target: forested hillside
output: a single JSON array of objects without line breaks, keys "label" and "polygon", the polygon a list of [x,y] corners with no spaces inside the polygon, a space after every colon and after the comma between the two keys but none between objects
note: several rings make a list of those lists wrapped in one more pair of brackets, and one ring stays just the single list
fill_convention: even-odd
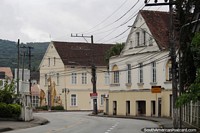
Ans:
[{"label": "forested hillside", "polygon": [[[7,40],[1,40],[0,38],[0,67],[11,67],[12,69],[17,67],[17,42],[15,42]],[[24,44],[20,44],[21,47],[24,46],[29,46],[33,47],[32,52],[32,62],[31,60],[32,66],[32,70],[37,70],[40,63],[46,50],[48,46],[49,42],[32,42],[30,43]],[[28,68],[28,48],[27,50],[25,60],[25,68]],[[24,49],[20,48],[20,67],[22,67],[22,50]]]}]

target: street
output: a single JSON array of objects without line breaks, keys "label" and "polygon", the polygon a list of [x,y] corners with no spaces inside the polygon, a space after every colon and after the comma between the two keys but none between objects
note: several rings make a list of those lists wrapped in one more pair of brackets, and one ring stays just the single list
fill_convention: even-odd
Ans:
[{"label": "street", "polygon": [[158,127],[158,125],[152,122],[148,121],[131,119],[112,118],[102,117],[89,116],[87,115],[91,112],[49,112],[45,113],[35,113],[34,116],[39,116],[47,119],[51,122],[47,125],[39,126],[25,129],[21,129],[8,132],[10,133],[144,133],[140,130],[145,127]]}]

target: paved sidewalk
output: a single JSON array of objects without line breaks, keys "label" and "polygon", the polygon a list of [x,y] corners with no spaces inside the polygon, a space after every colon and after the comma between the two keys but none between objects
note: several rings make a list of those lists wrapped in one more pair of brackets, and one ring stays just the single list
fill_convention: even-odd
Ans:
[{"label": "paved sidewalk", "polygon": [[41,117],[34,116],[34,119],[32,121],[26,122],[22,121],[6,120],[0,120],[0,132],[10,131],[13,130],[27,128],[33,127],[46,124],[50,122],[46,119]]}]

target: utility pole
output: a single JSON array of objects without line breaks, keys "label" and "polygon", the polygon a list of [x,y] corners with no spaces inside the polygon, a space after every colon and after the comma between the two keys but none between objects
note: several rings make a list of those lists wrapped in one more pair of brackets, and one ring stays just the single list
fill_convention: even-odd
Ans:
[{"label": "utility pole", "polygon": [[[83,37],[84,39],[87,38],[91,38],[91,42],[92,46],[91,44],[92,49],[90,50],[92,50],[91,55],[92,59],[91,63],[92,61],[91,65],[92,79],[91,79],[93,86],[93,94],[97,95],[96,86],[96,78],[97,80],[96,73],[96,67],[94,61],[94,48],[93,43],[94,45],[93,36],[94,35],[88,36],[86,36],[82,34],[82,35],[75,34],[77,35],[75,35],[71,34],[71,37]],[[97,109],[98,111],[97,106],[97,97],[95,98],[93,98],[93,114],[97,115],[96,114],[98,113]]]},{"label": "utility pole", "polygon": [[[28,54],[28,57],[29,57],[29,71],[30,71],[30,78],[29,78],[29,91],[30,91],[30,100],[32,104],[32,93],[31,93],[31,57],[34,56],[31,54],[31,49],[33,49],[33,47],[30,46],[28,46],[28,52],[29,54]],[[31,104],[31,105],[33,105]]]},{"label": "utility pole", "polygon": [[22,81],[24,81],[24,68],[25,58],[26,54],[24,49],[26,49],[26,47],[24,46],[19,48],[23,48],[22,52],[23,52],[21,56],[22,56]]},{"label": "utility pole", "polygon": [[169,13],[170,17],[169,20],[170,18],[169,25],[169,41],[170,51],[170,55],[172,63],[172,89],[173,105],[173,124],[174,128],[178,128],[178,108],[176,107],[177,93],[177,88],[176,71],[176,53],[174,41],[174,34],[173,17],[173,5],[175,4],[174,0],[169,0],[169,3],[168,0],[165,0],[165,3],[157,3],[157,0],[155,0],[155,3],[147,3],[147,0],[145,0],[145,6],[156,6],[169,5]]},{"label": "utility pole", "polygon": [[19,72],[20,58],[20,49],[19,51],[20,45],[20,39],[18,39],[17,47],[18,51],[18,55],[17,66],[17,94],[19,94]]}]

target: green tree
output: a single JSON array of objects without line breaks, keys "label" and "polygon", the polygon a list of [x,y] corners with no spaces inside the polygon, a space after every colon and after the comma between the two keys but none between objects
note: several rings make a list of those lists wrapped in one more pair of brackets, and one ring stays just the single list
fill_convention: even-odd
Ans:
[{"label": "green tree", "polygon": [[[179,37],[180,42],[178,42],[179,44],[179,50],[182,56],[181,57],[179,62],[180,76],[180,89],[182,93],[182,95],[179,99],[178,97],[177,105],[182,105],[179,103],[186,103],[184,102],[180,102],[181,100],[184,101],[181,97],[186,97],[186,93],[193,92],[191,87],[191,85],[195,84],[197,82],[196,77],[197,79],[198,68],[196,60],[197,59],[195,55],[196,54],[195,49],[197,48],[193,46],[192,41],[194,37],[194,32],[196,29],[196,24],[190,24],[189,23],[195,20],[197,15],[200,11],[200,1],[198,0],[177,0],[176,3],[176,7],[175,9],[176,15],[175,19],[178,20],[179,24],[178,26],[176,25],[175,29],[177,30],[176,33],[179,34],[180,39]],[[189,24],[186,26],[185,24]]]},{"label": "green tree", "polygon": [[190,49],[193,56],[194,65],[197,70],[195,78],[195,81],[191,84],[189,86],[178,99],[177,102],[177,106],[179,106],[179,107],[185,104],[191,102],[189,101],[196,102],[199,100],[200,100],[200,32],[198,32],[198,34],[197,32],[192,40],[192,42],[190,46]]},{"label": "green tree", "polygon": [[14,92],[15,87],[15,83],[13,79],[10,84],[7,79],[4,86],[1,90],[0,88],[0,102],[8,104],[14,103],[13,102],[16,97],[15,90]]},{"label": "green tree", "polygon": [[106,52],[106,54],[105,59],[108,64],[109,62],[110,57],[118,55],[120,55],[120,54],[123,49],[125,45],[125,43],[116,43],[116,45],[115,45],[110,49]]}]

